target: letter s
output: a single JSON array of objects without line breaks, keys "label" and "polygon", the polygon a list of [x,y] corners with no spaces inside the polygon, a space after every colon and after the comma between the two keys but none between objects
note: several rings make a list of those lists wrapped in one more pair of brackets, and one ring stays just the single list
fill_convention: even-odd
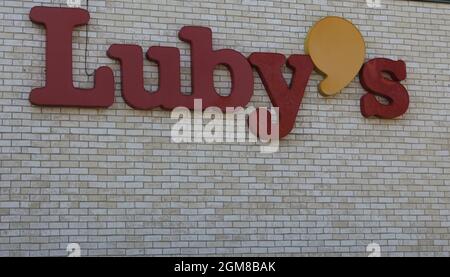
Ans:
[{"label": "letter s", "polygon": [[[404,114],[407,110],[409,106],[409,95],[407,89],[399,82],[406,79],[406,65],[404,61],[395,61],[383,58],[377,58],[369,61],[365,64],[360,73],[360,81],[363,87],[369,93],[362,97],[360,102],[361,106],[361,112],[364,117],[369,117],[373,116],[385,119],[390,119],[398,117]],[[386,104],[382,104],[376,99],[375,95],[385,98],[390,103]],[[383,73],[387,74],[392,78],[390,79],[386,78]]]}]

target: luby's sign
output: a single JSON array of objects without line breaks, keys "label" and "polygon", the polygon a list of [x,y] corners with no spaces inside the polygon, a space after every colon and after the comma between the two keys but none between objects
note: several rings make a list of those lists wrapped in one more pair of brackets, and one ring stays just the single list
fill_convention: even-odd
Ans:
[{"label": "luby's sign", "polygon": [[[273,106],[279,108],[279,137],[286,137],[294,127],[308,81],[314,69],[325,77],[319,86],[319,91],[325,96],[333,96],[349,85],[359,72],[360,81],[366,92],[362,97],[360,103],[362,115],[366,117],[376,117],[388,119],[399,117],[407,111],[409,104],[409,94],[401,83],[406,77],[406,64],[402,61],[396,61],[384,58],[377,58],[365,62],[365,43],[361,34],[353,24],[343,18],[335,17],[326,17],[315,24],[310,30],[305,43],[306,55],[294,54],[287,58],[283,54],[271,53],[253,53],[248,57],[232,49],[213,49],[212,40],[212,32],[209,28],[189,26],[182,28],[179,32],[179,39],[191,45],[191,56],[192,92],[189,96],[181,92],[180,59],[180,50],[174,47],[152,46],[146,53],[146,58],[159,65],[159,87],[157,91],[149,92],[144,89],[143,63],[144,59],[142,49],[139,45],[119,44],[112,44],[107,52],[107,56],[120,62],[121,70],[122,96],[127,104],[135,109],[150,110],[158,107],[170,110],[180,106],[194,109],[194,99],[202,99],[203,109],[214,106],[223,109],[227,107],[246,107],[252,97],[254,88],[253,68],[257,70]],[[46,86],[32,90],[29,98],[32,104],[40,106],[54,106],[96,108],[106,108],[114,104],[114,77],[111,68],[103,66],[95,71],[95,83],[93,89],[82,89],[73,87],[72,64],[72,33],[74,28],[88,23],[90,16],[87,10],[76,8],[40,7],[31,8],[30,17],[33,22],[44,25],[46,29]],[[213,77],[215,68],[219,65],[225,65],[231,74],[232,87],[229,95],[221,96],[215,90]],[[282,75],[284,64],[293,70],[292,79],[289,85]],[[386,103],[381,103],[376,96],[384,98]]]}]

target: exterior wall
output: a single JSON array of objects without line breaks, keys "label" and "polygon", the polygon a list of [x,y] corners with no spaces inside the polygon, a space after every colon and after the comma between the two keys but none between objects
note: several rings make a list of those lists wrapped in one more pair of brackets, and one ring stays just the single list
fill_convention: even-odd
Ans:
[{"label": "exterior wall", "polygon": [[[383,256],[408,256],[412,255],[449,256],[450,230],[450,5],[415,1],[383,0],[380,9],[368,8],[364,0],[308,0],[246,1],[196,0],[185,1],[163,0],[90,0],[91,16],[87,62],[88,72],[105,64],[115,70],[116,102],[110,109],[45,108],[33,106],[28,101],[30,89],[45,85],[45,29],[27,19],[30,9],[35,5],[64,6],[66,1],[0,0],[0,256],[65,256],[67,243],[80,243],[82,255],[350,255],[367,256],[366,247],[371,242],[379,243]],[[127,106],[120,95],[120,73],[118,63],[105,55],[111,43],[139,44],[144,50],[153,45],[176,46],[182,49],[182,69],[183,91],[190,92],[189,45],[178,40],[177,35],[181,26],[194,25],[212,27],[214,48],[233,48],[247,56],[254,52],[275,52],[287,55],[304,53],[304,38],[314,22],[327,15],[343,16],[356,24],[366,39],[368,58],[383,57],[407,61],[408,78],[404,83],[409,91],[411,102],[409,110],[402,118],[394,120],[365,119],[360,114],[359,99],[365,93],[357,78],[339,95],[325,99],[318,93],[317,84],[323,78],[315,72],[309,82],[294,131],[282,141],[278,154],[260,154],[258,144],[171,144],[170,129],[175,121],[170,119],[170,112],[161,110],[137,111]],[[74,70],[76,86],[92,87],[93,78],[85,75],[85,26],[74,31]],[[255,93],[250,104],[269,106],[269,99],[255,70]],[[155,89],[157,85],[157,68],[146,61],[146,87]],[[230,82],[227,72],[222,68],[216,72],[216,84],[223,92],[229,90]]]}]

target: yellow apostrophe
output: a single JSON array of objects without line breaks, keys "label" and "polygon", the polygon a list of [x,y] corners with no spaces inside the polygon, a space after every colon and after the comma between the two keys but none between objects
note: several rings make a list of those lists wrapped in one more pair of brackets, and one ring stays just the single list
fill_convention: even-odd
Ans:
[{"label": "yellow apostrophe", "polygon": [[325,96],[329,96],[337,94],[353,80],[361,68],[364,62],[366,52],[364,39],[358,29],[348,20],[338,17],[325,17],[314,25],[309,32],[305,45],[306,53],[310,55],[315,66],[318,71],[326,77],[320,84],[319,87],[320,92]]}]

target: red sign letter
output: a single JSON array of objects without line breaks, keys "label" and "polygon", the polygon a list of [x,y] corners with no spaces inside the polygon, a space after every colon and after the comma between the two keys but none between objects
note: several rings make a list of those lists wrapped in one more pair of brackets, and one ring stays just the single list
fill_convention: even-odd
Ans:
[{"label": "red sign letter", "polygon": [[253,53],[249,58],[252,65],[256,67],[272,103],[275,107],[279,107],[279,137],[282,138],[288,135],[294,127],[299,110],[309,78],[314,68],[311,58],[306,55],[293,55],[288,58],[288,66],[294,71],[291,84],[289,87],[282,74],[282,68],[287,59],[282,54],[262,53]]},{"label": "red sign letter", "polygon": [[[385,119],[391,119],[402,115],[407,111],[409,104],[409,96],[408,92],[404,86],[399,82],[406,79],[406,64],[402,61],[395,61],[383,58],[378,58],[369,61],[365,64],[360,73],[360,80],[363,87],[368,93],[361,98],[361,112],[364,117],[369,117],[374,116]],[[385,105],[377,101],[375,95],[381,96],[387,99],[389,104]],[[383,72],[387,74],[393,79],[391,80],[383,76]]]},{"label": "red sign letter", "polygon": [[[250,100],[253,93],[253,74],[251,66],[243,55],[234,50],[228,49],[217,50],[217,51],[212,50],[212,33],[209,28],[201,27],[184,27],[179,31],[179,36],[181,40],[191,43],[192,83],[192,93],[195,97],[203,99],[203,109],[214,105],[223,109],[227,107],[245,107]],[[221,96],[215,91],[213,76],[214,70],[217,65],[224,65],[231,71],[232,85],[231,94],[228,96]]]},{"label": "red sign letter", "polygon": [[[141,47],[134,45],[123,45],[113,44],[108,51],[108,56],[119,60],[121,64],[122,88],[122,95],[126,103],[133,108],[143,110],[148,110],[159,107],[170,109],[187,104],[189,96],[181,94],[180,77],[180,53],[177,48],[169,47],[151,47],[147,53],[147,58],[151,61],[156,62],[159,66],[159,89],[155,92],[149,92],[144,89],[143,68],[143,56]],[[186,100],[180,102],[180,98]]]},{"label": "red sign letter", "polygon": [[67,8],[33,7],[30,13],[30,19],[36,23],[45,25],[47,33],[46,52],[46,83],[45,87],[32,90],[29,100],[32,104],[46,106],[64,106],[87,107],[108,107],[114,103],[114,79],[112,70],[107,67],[102,67],[97,70],[95,76],[95,85],[93,89],[78,89],[73,87],[72,66],[72,31],[77,26],[87,25],[89,19],[89,15],[88,11],[81,9]]}]

